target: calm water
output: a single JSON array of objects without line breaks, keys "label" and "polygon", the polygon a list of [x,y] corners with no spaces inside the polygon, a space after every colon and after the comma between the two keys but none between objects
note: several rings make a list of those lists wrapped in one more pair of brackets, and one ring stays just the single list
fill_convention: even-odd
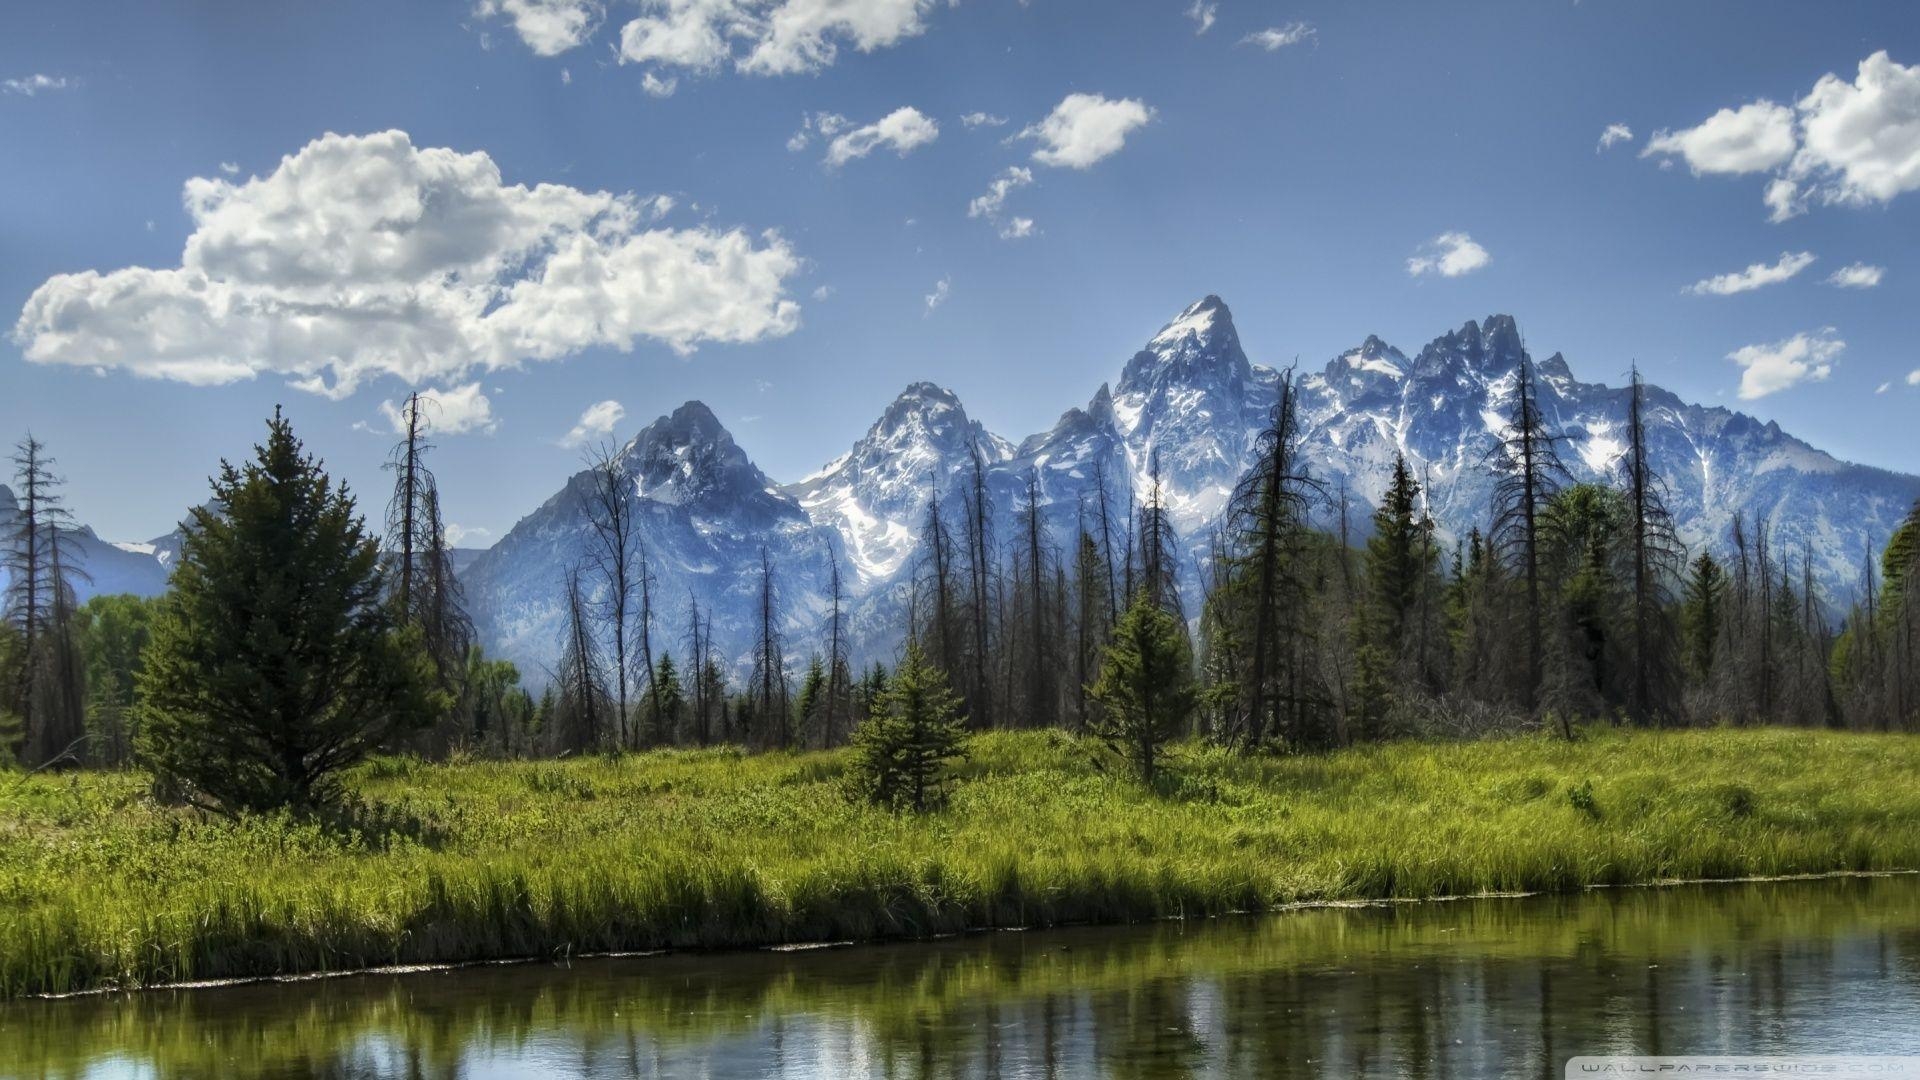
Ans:
[{"label": "calm water", "polygon": [[976,935],[930,943],[521,965],[0,1005],[0,1075],[36,1077],[312,1076],[605,1077],[1559,1076],[1569,1055],[1601,1053],[1920,1053],[1920,879],[1910,877],[1604,891],[1575,896],[1336,909],[1186,924]]}]

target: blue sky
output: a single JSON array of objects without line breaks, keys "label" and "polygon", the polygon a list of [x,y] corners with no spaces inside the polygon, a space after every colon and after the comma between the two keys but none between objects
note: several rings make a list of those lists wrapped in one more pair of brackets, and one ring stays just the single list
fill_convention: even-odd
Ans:
[{"label": "blue sky", "polygon": [[[565,437],[597,403],[623,438],[687,398],[706,400],[769,475],[795,480],[844,450],[908,381],[948,384],[991,429],[1018,439],[1084,399],[1167,319],[1206,292],[1226,298],[1255,362],[1318,365],[1373,332],[1408,351],[1469,318],[1514,313],[1538,356],[1563,351],[1583,379],[1618,382],[1632,361],[1687,398],[1748,410],[1849,459],[1920,473],[1920,302],[1920,21],[1909,4],[1525,3],[1389,5],[975,0],[493,0],[455,4],[10,4],[0,19],[0,391],[0,435],[35,430],[59,459],[77,515],[114,540],[167,531],[222,456],[242,455],[277,401],[305,439],[376,505],[391,433],[381,407],[415,385],[447,394],[437,461],[449,519],[484,544],[556,489],[581,456]],[[1005,200],[968,209],[1005,179]]]}]

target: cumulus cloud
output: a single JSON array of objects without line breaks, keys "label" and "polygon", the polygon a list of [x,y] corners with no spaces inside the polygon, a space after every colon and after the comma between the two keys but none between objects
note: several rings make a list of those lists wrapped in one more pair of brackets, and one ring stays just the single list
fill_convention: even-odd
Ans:
[{"label": "cumulus cloud", "polygon": [[1019,216],[1014,216],[1009,218],[999,226],[999,235],[1004,239],[1023,239],[1033,235],[1035,228],[1035,223],[1033,219]]},{"label": "cumulus cloud", "polygon": [[1241,39],[1240,44],[1250,44],[1271,52],[1315,38],[1317,33],[1313,26],[1305,22],[1296,21],[1282,26],[1263,29]]},{"label": "cumulus cloud", "polygon": [[1744,368],[1738,394],[1742,400],[1754,400],[1787,389],[1805,381],[1822,381],[1828,378],[1837,359],[1845,347],[1845,342],[1837,338],[1835,328],[1827,327],[1813,333],[1800,333],[1779,342],[1744,346],[1728,354],[1727,358]]},{"label": "cumulus cloud", "polygon": [[1596,147],[1596,153],[1604,152],[1619,143],[1633,140],[1633,134],[1629,126],[1623,123],[1611,123],[1604,129]]},{"label": "cumulus cloud", "polygon": [[1040,164],[1085,169],[1122,149],[1129,134],[1150,121],[1154,115],[1153,109],[1137,99],[1109,99],[1100,94],[1074,93],[1064,98],[1046,118],[1024,129],[1016,138],[1033,138],[1042,145],[1031,155]]},{"label": "cumulus cloud", "polygon": [[1862,61],[1852,82],[1830,72],[1818,79],[1812,91],[1798,103],[1802,133],[1801,148],[1793,162],[1791,174],[1826,202],[1858,205],[1889,202],[1898,195],[1920,189],[1920,65],[1905,66],[1892,61],[1884,49]]},{"label": "cumulus cloud", "polygon": [[1218,8],[1218,3],[1201,0],[1195,0],[1186,12],[1187,17],[1193,20],[1196,25],[1196,35],[1203,35],[1212,28],[1216,20]]},{"label": "cumulus cloud", "polygon": [[[419,390],[419,416],[426,428],[433,433],[451,435],[477,432],[490,435],[497,427],[489,400],[482,391],[480,382],[476,381],[466,385],[444,390],[431,388]],[[405,434],[407,429],[406,399],[382,401],[380,410],[395,434]]]},{"label": "cumulus cloud", "polygon": [[1906,376],[1905,380],[1908,385],[1913,386],[1920,386],[1920,368],[1916,368]]},{"label": "cumulus cloud", "polygon": [[276,374],[303,390],[345,398],[367,379],[390,374],[416,385],[536,360],[557,360],[594,346],[627,350],[642,339],[660,342],[684,354],[707,342],[748,342],[786,334],[798,326],[799,308],[784,290],[803,262],[779,235],[709,228],[648,229],[642,199],[552,184],[508,185],[487,153],[416,147],[405,132],[322,136],[283,160],[270,174],[240,182],[195,177],[185,185],[184,202],[194,224],[178,266],[64,274],[46,280],[28,299],[12,333],[30,362],[113,369],[204,386]]},{"label": "cumulus cloud", "polygon": [[950,276],[943,276],[936,284],[933,290],[924,297],[925,313],[929,315],[946,301],[950,294]]},{"label": "cumulus cloud", "polygon": [[711,75],[727,68],[753,75],[780,75],[815,72],[835,64],[842,47],[870,53],[922,34],[939,0],[641,0],[641,14],[621,27],[617,55],[621,62],[644,65],[660,86],[671,86],[671,77],[655,71],[678,70]]},{"label": "cumulus cloud", "polygon": [[501,17],[509,20],[521,40],[537,55],[545,57],[557,56],[584,43],[597,30],[603,16],[603,6],[596,0],[481,0],[475,12],[482,18]]},{"label": "cumulus cloud", "polygon": [[[936,140],[939,128],[933,120],[912,107],[901,107],[874,122],[856,127],[847,127],[844,118],[822,113],[823,123],[816,126],[822,135],[832,135],[824,160],[829,167],[838,167],[866,156],[885,146],[903,157],[915,149]],[[790,150],[806,146],[806,128],[787,142]],[[833,126],[830,131],[824,122],[831,122]]]},{"label": "cumulus cloud", "polygon": [[1483,268],[1491,261],[1490,252],[1464,232],[1453,231],[1440,234],[1407,259],[1406,265],[1409,274],[1416,277],[1431,274],[1438,274],[1444,277],[1458,277]]},{"label": "cumulus cloud", "polygon": [[1827,284],[1838,287],[1856,289],[1868,289],[1877,287],[1881,282],[1885,272],[1883,267],[1857,262],[1834,271],[1826,280]]},{"label": "cumulus cloud", "polygon": [[578,448],[593,440],[608,437],[625,415],[625,408],[616,400],[604,400],[590,406],[584,410],[578,421],[560,440],[560,445],[570,448]]},{"label": "cumulus cloud", "polygon": [[1783,253],[1775,263],[1753,263],[1741,271],[1726,273],[1707,278],[1686,287],[1684,291],[1691,294],[1727,296],[1750,291],[1789,280],[1811,265],[1817,259],[1811,252]]},{"label": "cumulus cloud", "polygon": [[996,127],[1003,126],[1008,122],[1007,118],[983,112],[976,111],[964,114],[961,118],[963,125],[969,129],[981,127]]},{"label": "cumulus cloud", "polygon": [[1694,174],[1740,174],[1765,171],[1787,163],[1795,153],[1794,115],[1792,109],[1763,99],[1734,109],[1724,107],[1696,127],[1677,131],[1658,130],[1648,141],[1641,157],[1676,156],[1685,161]]},{"label": "cumulus cloud", "polygon": [[73,85],[75,81],[64,77],[35,73],[23,77],[0,80],[0,90],[7,94],[34,97],[41,93],[63,90]]},{"label": "cumulus cloud", "polygon": [[1897,64],[1884,49],[1861,61],[1852,80],[1830,72],[1820,77],[1810,92],[1790,107],[1763,100],[1733,109],[1722,109],[1696,128],[1655,134],[1641,155],[1685,159],[1695,174],[1773,172],[1763,195],[1771,221],[1782,222],[1805,212],[1811,202],[1856,206],[1882,204],[1920,188],[1920,65]]}]

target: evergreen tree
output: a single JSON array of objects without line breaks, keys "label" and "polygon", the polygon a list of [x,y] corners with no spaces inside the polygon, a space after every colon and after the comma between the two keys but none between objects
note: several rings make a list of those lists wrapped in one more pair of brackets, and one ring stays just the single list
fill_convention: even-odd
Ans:
[{"label": "evergreen tree", "polygon": [[399,735],[420,729],[448,708],[416,629],[402,629],[386,603],[380,554],[344,485],[333,485],[276,410],[266,442],[242,468],[223,462],[213,490],[220,514],[196,508],[139,677],[142,757],[158,776],[197,804],[229,814],[287,806],[309,811],[339,796],[341,772]]},{"label": "evergreen tree", "polygon": [[1713,678],[1717,646],[1723,615],[1723,603],[1727,587],[1726,575],[1720,564],[1710,552],[1702,552],[1691,564],[1682,610],[1682,628],[1686,664],[1694,678],[1704,683]]},{"label": "evergreen tree", "polygon": [[945,798],[949,763],[965,757],[966,731],[960,716],[960,699],[950,690],[945,675],[929,661],[917,643],[910,642],[904,659],[891,678],[872,678],[874,684],[884,683],[884,688],[875,687],[870,714],[853,733],[855,752],[853,772],[857,789],[875,803],[921,812],[939,805]]},{"label": "evergreen tree", "polygon": [[1421,484],[1414,480],[1403,455],[1396,455],[1391,481],[1373,518],[1374,534],[1367,542],[1365,565],[1366,601],[1360,624],[1360,643],[1372,649],[1370,676],[1384,677],[1390,667],[1397,675],[1396,683],[1427,693],[1440,689],[1443,669],[1437,651],[1440,634],[1433,624],[1439,614],[1431,600],[1438,570],[1438,553],[1433,541],[1434,524],[1420,508]]},{"label": "evergreen tree", "polygon": [[653,668],[653,689],[645,706],[648,710],[646,736],[649,744],[654,747],[671,745],[680,738],[686,706],[686,694],[675,663],[670,653],[663,653]]},{"label": "evergreen tree", "polygon": [[84,660],[89,697],[87,721],[93,747],[92,759],[97,763],[117,767],[131,762],[136,728],[133,722],[137,678],[144,665],[143,654],[151,635],[152,624],[159,602],[130,595],[94,596],[76,612],[75,633]]},{"label": "evergreen tree", "polygon": [[1143,589],[1123,614],[1106,649],[1099,678],[1089,693],[1103,707],[1093,731],[1126,760],[1149,787],[1155,782],[1167,745],[1182,734],[1197,702],[1190,647],[1183,626]]},{"label": "evergreen tree", "polygon": [[829,677],[824,659],[817,652],[810,659],[795,700],[795,728],[798,740],[803,745],[816,738],[825,745],[824,717],[826,712]]}]

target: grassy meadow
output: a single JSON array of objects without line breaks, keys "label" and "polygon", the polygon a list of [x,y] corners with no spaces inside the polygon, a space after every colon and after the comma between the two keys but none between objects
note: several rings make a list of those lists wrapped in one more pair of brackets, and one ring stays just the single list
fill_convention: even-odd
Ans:
[{"label": "grassy meadow", "polygon": [[1200,916],[1308,901],[1421,897],[1701,878],[1920,868],[1920,737],[1758,729],[1670,732],[1593,731],[1571,744],[1545,736],[1368,746],[1321,757],[1247,758],[1195,746],[1177,753],[1179,776],[1158,793],[1096,766],[1090,747],[1055,731],[977,736],[946,810],[899,816],[854,802],[842,792],[848,752],[742,755],[730,750],[665,751],[610,760],[431,764],[384,758],[355,773],[358,807],[346,828],[273,817],[233,823],[155,804],[137,772],[0,777],[0,996],[409,963],[629,950],[921,936],[970,928]]}]

